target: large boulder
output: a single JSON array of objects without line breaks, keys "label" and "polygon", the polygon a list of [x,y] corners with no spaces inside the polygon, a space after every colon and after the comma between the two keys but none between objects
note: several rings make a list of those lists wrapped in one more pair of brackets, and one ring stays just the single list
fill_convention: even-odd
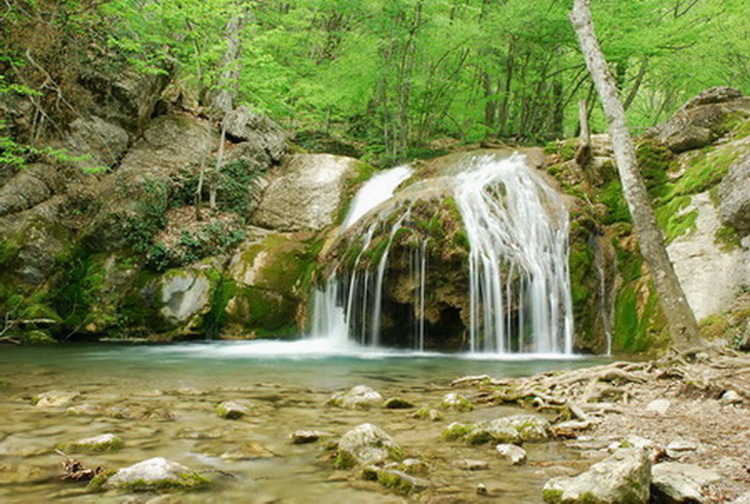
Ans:
[{"label": "large boulder", "polygon": [[196,472],[181,464],[166,459],[162,457],[155,457],[119,470],[115,474],[108,478],[104,484],[104,487],[132,491],[194,490],[205,488],[210,484],[208,479]]},{"label": "large boulder", "polygon": [[719,186],[719,212],[722,222],[746,233],[750,232],[750,153],[735,162],[729,169]]},{"label": "large boulder", "polygon": [[721,478],[717,473],[694,465],[670,462],[653,465],[652,472],[652,491],[658,502],[674,503],[703,502],[702,487],[720,480]]},{"label": "large boulder", "polygon": [[750,116],[750,98],[744,97],[739,90],[727,87],[718,87],[707,90],[686,102],[680,110],[668,120],[654,128],[650,133],[676,153],[704,147],[725,133],[727,121],[734,115]]},{"label": "large boulder", "polygon": [[69,132],[59,146],[66,149],[70,155],[84,158],[74,164],[82,168],[101,168],[114,166],[121,158],[128,146],[130,139],[128,132],[121,126],[115,123],[109,122],[97,116],[93,116],[89,118],[78,118],[69,125]]},{"label": "large boulder", "polygon": [[199,316],[205,313],[210,309],[211,294],[211,282],[204,272],[198,269],[186,269],[167,273],[161,278],[159,292],[161,304],[160,313],[170,325],[177,326],[190,327],[192,322]]},{"label": "large boulder", "polygon": [[750,283],[750,252],[741,247],[728,248],[717,242],[716,237],[722,226],[717,211],[708,191],[692,196],[690,204],[682,212],[686,214],[696,212],[694,228],[691,232],[678,237],[668,245],[667,250],[688,302],[699,320],[710,315],[723,312],[732,304],[737,290],[743,285]]},{"label": "large boulder", "polygon": [[259,205],[252,218],[252,224],[280,231],[321,230],[333,224],[337,216],[337,211],[343,202],[348,183],[354,176],[360,162],[355,159],[324,154],[297,154],[286,158],[280,170],[273,176]]},{"label": "large boulder", "polygon": [[594,465],[587,471],[575,477],[557,477],[550,480],[545,484],[542,494],[544,502],[555,504],[572,504],[576,503],[599,504],[644,504],[650,501],[651,461],[645,450],[634,448],[632,449],[620,449],[606,459]]},{"label": "large boulder", "polygon": [[227,137],[240,143],[246,151],[251,151],[267,157],[268,163],[280,161],[286,150],[286,133],[265,115],[254,113],[244,106],[240,106],[226,114],[222,123]]}]

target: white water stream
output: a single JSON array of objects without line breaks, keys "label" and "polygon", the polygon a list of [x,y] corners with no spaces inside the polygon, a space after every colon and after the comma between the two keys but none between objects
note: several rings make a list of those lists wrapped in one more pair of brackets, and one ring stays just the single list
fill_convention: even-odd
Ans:
[{"label": "white water stream", "polygon": [[[451,184],[470,245],[469,272],[470,323],[468,335],[468,349],[472,352],[498,353],[572,354],[573,319],[568,270],[568,215],[556,192],[529,170],[522,154],[503,159],[492,156],[474,157],[460,169]],[[394,236],[410,215],[407,207],[392,228],[375,270],[360,271],[357,267],[370,245],[379,222],[370,225],[361,241],[362,245],[348,279],[329,278],[325,290],[316,292],[312,335],[346,346],[350,339],[369,346],[378,346],[380,342],[383,285],[387,282],[386,267]],[[341,230],[349,228],[364,215],[392,197],[397,187],[411,175],[411,169],[403,166],[381,172],[365,184],[356,195]],[[412,253],[411,268],[415,290],[414,350],[425,350],[425,298],[430,295],[425,286],[429,240],[423,240]]]}]

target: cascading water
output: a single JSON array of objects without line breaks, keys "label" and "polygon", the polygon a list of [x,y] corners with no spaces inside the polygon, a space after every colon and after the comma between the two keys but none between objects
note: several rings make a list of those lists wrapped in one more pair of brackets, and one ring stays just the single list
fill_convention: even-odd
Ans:
[{"label": "cascading water", "polygon": [[[572,307],[568,270],[568,215],[556,192],[529,170],[522,154],[503,159],[493,156],[476,156],[456,170],[457,174],[441,179],[448,198],[452,192],[468,241],[468,316],[461,317],[469,328],[463,339],[467,349],[473,352],[510,353],[514,352],[572,354]],[[384,288],[388,281],[389,254],[398,249],[397,236],[415,226],[411,211],[415,198],[407,198],[367,221],[344,271],[329,277],[325,290],[316,292],[313,334],[343,343],[351,339],[365,345],[377,346],[381,342]],[[423,351],[426,347],[426,304],[432,293],[427,287],[429,249],[446,245],[422,236],[410,242],[408,265],[412,310],[390,315],[391,325],[402,331],[413,349]],[[371,210],[391,198],[399,184],[411,175],[411,169],[399,167],[381,173],[366,183],[356,196],[341,231],[348,229]]]}]

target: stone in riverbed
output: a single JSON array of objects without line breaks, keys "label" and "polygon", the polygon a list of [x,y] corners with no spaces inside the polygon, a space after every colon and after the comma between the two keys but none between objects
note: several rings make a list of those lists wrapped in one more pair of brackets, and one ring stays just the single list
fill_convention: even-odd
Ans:
[{"label": "stone in riverbed", "polygon": [[464,424],[456,422],[452,423],[443,431],[442,435],[443,439],[452,440],[462,439],[472,445],[483,444],[492,441],[499,443],[519,443],[522,441],[519,432],[515,429],[503,423],[499,423],[494,420],[490,422],[479,422],[475,424]]},{"label": "stone in riverbed", "polygon": [[713,471],[707,470],[695,465],[667,462],[652,466],[652,491],[658,502],[671,503],[703,502],[702,487],[709,484],[717,482],[721,479],[719,475]]},{"label": "stone in riverbed", "polygon": [[669,458],[674,459],[679,459],[690,455],[697,451],[699,447],[698,443],[689,440],[681,439],[677,439],[669,443],[666,448],[666,453]]},{"label": "stone in riverbed", "polygon": [[542,494],[544,502],[550,503],[581,504],[585,503],[608,504],[633,504],[648,503],[650,495],[651,469],[651,462],[645,450],[633,448],[617,450],[613,455],[594,465],[587,471],[573,478],[567,477],[559,477],[551,479],[545,484]]},{"label": "stone in riverbed", "polygon": [[358,385],[345,392],[338,392],[334,394],[326,401],[325,405],[337,407],[345,409],[369,409],[373,407],[377,407],[381,405],[383,401],[382,395],[366,385]]},{"label": "stone in riverbed", "polygon": [[120,489],[130,491],[186,490],[195,490],[207,487],[210,482],[207,478],[181,464],[166,459],[162,457],[156,457],[119,470],[103,483],[95,478],[91,484],[95,486],[102,485],[106,488]]},{"label": "stone in riverbed", "polygon": [[31,400],[32,404],[39,408],[58,407],[68,406],[73,400],[80,396],[80,393],[75,391],[48,391],[35,396]]},{"label": "stone in riverbed", "polygon": [[399,470],[391,468],[382,468],[370,465],[363,468],[361,475],[362,479],[368,480],[377,481],[382,485],[402,494],[406,495],[422,491],[430,486],[430,482],[426,480],[416,477]]},{"label": "stone in riverbed", "polygon": [[480,460],[468,459],[460,459],[456,461],[455,460],[454,465],[459,469],[470,471],[487,470],[490,468],[489,462]]},{"label": "stone in riverbed", "polygon": [[472,403],[468,399],[462,395],[457,393],[448,393],[442,398],[440,406],[442,409],[463,412],[473,411],[474,407]]},{"label": "stone in riverbed", "polygon": [[398,397],[392,397],[385,401],[383,407],[387,409],[408,409],[413,408],[416,406],[408,400]]},{"label": "stone in riverbed", "polygon": [[338,452],[335,462],[337,468],[348,468],[358,464],[363,465],[376,464],[391,461],[400,461],[404,459],[404,453],[400,446],[387,434],[381,429],[369,423],[364,423],[349,431],[342,437],[338,444]]},{"label": "stone in riverbed", "polygon": [[272,458],[276,456],[276,454],[259,443],[253,441],[244,443],[233,449],[221,454],[220,458],[227,460],[252,460],[257,459]]},{"label": "stone in riverbed", "polygon": [[443,419],[442,414],[438,411],[433,409],[425,408],[421,408],[414,413],[411,417],[417,419],[435,421],[439,421]]},{"label": "stone in riverbed", "polygon": [[520,465],[526,462],[527,458],[527,452],[522,448],[513,444],[497,444],[496,449],[497,453],[503,458],[511,462],[512,465]]},{"label": "stone in riverbed", "polygon": [[420,459],[408,458],[399,463],[392,462],[384,467],[387,469],[395,469],[413,476],[424,476],[428,474],[430,470],[430,465]]},{"label": "stone in riverbed", "polygon": [[123,447],[123,440],[119,437],[110,433],[98,436],[81,439],[77,441],[58,445],[57,448],[67,453],[96,452],[117,451]]},{"label": "stone in riverbed", "polygon": [[312,443],[318,441],[322,437],[328,437],[332,434],[325,432],[321,431],[303,430],[298,430],[291,434],[290,437],[293,444],[305,444]]},{"label": "stone in riverbed", "polygon": [[244,404],[236,401],[225,401],[216,406],[215,411],[221,418],[234,420],[239,419],[251,412]]}]

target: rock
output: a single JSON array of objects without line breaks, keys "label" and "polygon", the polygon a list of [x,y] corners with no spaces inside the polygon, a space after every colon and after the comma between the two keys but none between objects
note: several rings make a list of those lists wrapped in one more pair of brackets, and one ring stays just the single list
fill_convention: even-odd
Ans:
[{"label": "rock", "polygon": [[681,439],[670,442],[666,447],[666,453],[669,458],[674,459],[679,459],[692,454],[699,449],[699,444],[692,441]]},{"label": "rock", "polygon": [[67,176],[76,176],[68,170],[47,165],[34,163],[27,166],[0,188],[0,217],[9,214],[20,212],[31,208],[49,199],[55,194],[62,192],[67,186]]},{"label": "rock", "polygon": [[410,475],[402,471],[391,469],[376,469],[376,479],[380,484],[397,492],[406,495],[419,492],[426,489],[430,486],[430,482]]},{"label": "rock", "polygon": [[70,391],[50,391],[34,396],[31,400],[32,404],[38,408],[59,407],[67,406],[75,399],[80,396],[80,392]]},{"label": "rock", "polygon": [[606,459],[594,465],[587,471],[576,477],[559,477],[551,479],[545,484],[542,494],[544,502],[551,503],[598,503],[602,504],[641,503],[648,503],[650,495],[651,462],[644,450],[638,449],[620,449]]},{"label": "rock", "polygon": [[177,490],[195,490],[207,487],[211,481],[183,465],[160,457],[155,457],[119,470],[105,481],[104,487],[132,491],[155,491],[172,489]]},{"label": "rock", "polygon": [[220,455],[220,458],[227,460],[249,460],[271,458],[277,456],[276,454],[264,446],[256,442],[246,442],[233,449],[225,452]]},{"label": "rock", "polygon": [[371,388],[364,385],[358,385],[348,391],[335,393],[326,402],[326,406],[332,406],[347,409],[367,409],[380,406],[383,401],[383,396]]},{"label": "rock", "polygon": [[744,398],[737,392],[733,390],[728,390],[724,392],[719,400],[720,404],[741,404],[744,402]]},{"label": "rock", "polygon": [[666,413],[671,406],[671,402],[667,399],[658,399],[650,402],[646,407],[646,411],[655,412],[661,415],[667,414]]},{"label": "rock", "polygon": [[483,484],[482,485],[481,483],[477,485],[476,490],[476,494],[479,495],[485,496],[489,494],[487,487]]},{"label": "rock", "polygon": [[408,400],[398,397],[393,397],[385,401],[383,407],[387,409],[408,409],[413,408],[416,406]]},{"label": "rock", "polygon": [[505,444],[516,443],[520,443],[522,440],[518,430],[508,425],[507,422],[499,422],[494,420],[490,422],[479,422],[475,424],[464,424],[456,422],[450,424],[442,433],[442,437],[448,440],[452,440],[463,439],[469,444],[473,445],[486,443],[492,441]]},{"label": "rock", "polygon": [[[542,417],[533,415],[523,414],[497,419],[490,422],[490,426],[492,430],[501,431],[504,427],[509,427],[517,431],[522,441],[546,441],[549,437],[551,426],[548,420]],[[494,436],[496,439],[500,436]]]},{"label": "rock", "polygon": [[282,129],[267,117],[261,114],[252,113],[246,106],[241,106],[226,114],[222,122],[228,137],[233,140],[247,143],[246,147],[258,154],[268,156],[268,164],[279,161],[286,150],[286,134]]},{"label": "rock", "polygon": [[122,439],[114,434],[109,433],[93,437],[81,439],[77,441],[69,443],[64,443],[56,447],[66,453],[97,452],[117,451],[122,448],[124,443]]},{"label": "rock", "polygon": [[399,463],[395,463],[387,464],[385,468],[387,469],[392,468],[402,471],[409,475],[424,476],[429,473],[430,467],[427,463],[421,460],[412,458],[408,458]]},{"label": "rock", "polygon": [[719,213],[721,221],[725,224],[733,227],[739,231],[750,232],[750,155],[746,155],[733,163],[730,167],[728,172],[719,185],[718,193],[719,197]]},{"label": "rock", "polygon": [[82,415],[95,416],[104,414],[104,410],[101,406],[94,404],[88,403],[84,403],[79,405],[71,406],[66,409],[66,415]]},{"label": "rock", "polygon": [[215,411],[221,418],[230,419],[238,419],[250,413],[250,411],[248,407],[241,403],[236,401],[225,401],[216,406]]},{"label": "rock", "polygon": [[520,465],[526,462],[527,458],[527,452],[522,448],[513,444],[497,444],[496,449],[497,453],[503,458],[511,462],[512,465]]},{"label": "rock", "polygon": [[364,423],[349,431],[342,437],[338,444],[338,452],[335,465],[340,468],[347,468],[357,464],[362,465],[376,464],[388,461],[400,461],[404,459],[404,453],[399,445],[381,429],[369,423]]},{"label": "rock", "polygon": [[457,393],[448,393],[442,398],[440,406],[442,409],[466,412],[473,410],[474,408],[473,404],[468,399],[462,395]]},{"label": "rock", "polygon": [[480,460],[468,459],[460,459],[454,462],[454,464],[457,468],[470,471],[487,470],[490,468],[489,462]]},{"label": "rock", "polygon": [[[666,248],[688,302],[699,320],[714,314],[722,313],[734,302],[737,290],[750,283],[750,251],[741,247],[731,250],[724,250],[716,241],[717,233],[721,230],[720,211],[715,208],[710,191],[693,196],[688,207],[681,211],[686,214],[697,211],[696,227],[688,233],[678,237]],[[725,147],[717,147],[716,154]]]},{"label": "rock", "polygon": [[591,421],[571,420],[552,425],[550,429],[553,436],[559,438],[577,438],[580,432],[590,429],[593,425]]},{"label": "rock", "polygon": [[707,470],[695,465],[667,462],[652,466],[652,491],[656,499],[660,502],[670,503],[703,502],[701,488],[706,485],[720,481],[721,477],[713,471]]},{"label": "rock", "polygon": [[120,126],[96,116],[88,118],[80,117],[69,124],[69,132],[63,141],[61,146],[74,156],[85,156],[86,159],[74,163],[81,168],[113,167],[120,159],[127,149],[130,137],[127,131]]},{"label": "rock", "polygon": [[434,421],[439,421],[443,419],[442,414],[438,411],[433,409],[427,408],[421,408],[415,412],[412,416],[412,418]]},{"label": "rock", "polygon": [[342,203],[347,182],[354,174],[359,161],[353,159],[323,154],[297,154],[286,158],[277,176],[272,179],[258,207],[251,220],[251,224],[280,231],[320,230],[333,224],[337,210]]},{"label": "rock", "polygon": [[160,313],[172,326],[189,326],[190,319],[207,312],[210,308],[210,300],[211,284],[205,273],[199,270],[186,269],[164,275],[160,282],[160,298],[162,305]]},{"label": "rock", "polygon": [[732,113],[743,113],[750,110],[750,100],[742,96],[739,91],[729,88],[712,88],[688,101],[676,114],[666,121],[652,129],[650,133],[676,153],[703,147],[724,133],[725,122]]},{"label": "rock", "polygon": [[318,441],[322,437],[327,437],[332,435],[326,432],[318,431],[302,430],[298,430],[290,435],[290,440],[291,438],[293,444],[305,444],[312,443]]}]

